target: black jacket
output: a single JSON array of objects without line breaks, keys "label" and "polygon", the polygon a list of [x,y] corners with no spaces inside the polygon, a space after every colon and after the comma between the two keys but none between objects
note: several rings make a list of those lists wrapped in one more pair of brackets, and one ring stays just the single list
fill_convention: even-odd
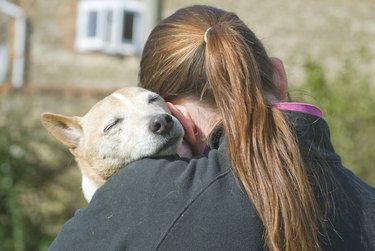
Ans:
[{"label": "black jacket", "polygon": [[[226,142],[220,127],[211,134],[209,141],[210,150],[208,155],[190,160],[182,160],[177,157],[161,158],[147,158],[134,162],[111,177],[107,183],[97,191],[87,208],[78,210],[73,218],[68,221],[50,247],[50,250],[68,251],[81,250],[179,250],[261,250],[264,246],[261,223],[251,202],[241,189],[232,172],[225,150]],[[341,165],[340,157],[335,153],[331,144],[328,127],[323,119],[307,114],[295,112],[285,112],[295,127],[298,138],[305,161],[311,165],[325,163],[334,173],[339,185],[332,192],[332,196],[337,206],[337,214],[330,216],[333,226],[329,231],[329,242],[325,237],[321,240],[325,250],[375,250],[375,189],[367,185]],[[347,204],[341,202],[349,198],[351,202]]]}]

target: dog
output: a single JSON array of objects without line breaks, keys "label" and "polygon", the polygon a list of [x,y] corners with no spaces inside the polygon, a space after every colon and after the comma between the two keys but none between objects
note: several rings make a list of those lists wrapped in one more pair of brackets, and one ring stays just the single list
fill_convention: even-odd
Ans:
[{"label": "dog", "polygon": [[44,112],[41,117],[41,122],[48,132],[69,149],[75,157],[82,175],[82,190],[85,198],[89,203],[96,190],[100,187],[117,171],[131,162],[145,157],[174,155],[182,142],[184,131],[181,124],[170,112],[164,100],[157,94],[139,87],[128,87],[116,91],[95,104],[83,117],[72,117]]}]

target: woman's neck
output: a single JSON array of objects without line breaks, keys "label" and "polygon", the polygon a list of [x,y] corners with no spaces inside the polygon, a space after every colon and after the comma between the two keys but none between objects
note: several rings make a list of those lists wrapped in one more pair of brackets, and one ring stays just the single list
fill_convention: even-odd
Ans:
[{"label": "woman's neck", "polygon": [[221,120],[219,112],[213,108],[198,101],[192,99],[186,98],[182,98],[173,101],[172,103],[178,106],[183,107],[186,112],[186,114],[189,118],[193,124],[194,132],[196,138],[195,143],[192,147],[195,154],[201,154],[205,150],[207,143],[208,138],[210,134],[214,128]]}]

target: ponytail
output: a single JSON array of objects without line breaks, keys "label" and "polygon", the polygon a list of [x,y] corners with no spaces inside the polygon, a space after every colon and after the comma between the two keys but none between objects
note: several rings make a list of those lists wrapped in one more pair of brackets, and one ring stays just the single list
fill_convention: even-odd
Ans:
[{"label": "ponytail", "polygon": [[250,42],[252,46],[232,27],[244,26],[236,19],[229,28],[227,22],[223,21],[211,27],[207,35],[205,58],[205,65],[208,87],[212,92],[216,105],[222,116],[224,129],[228,144],[227,149],[234,173],[245,191],[252,201],[265,228],[265,242],[270,250],[293,250],[320,249],[318,239],[318,230],[319,214],[318,205],[308,179],[297,143],[290,126],[279,110],[274,108],[266,102],[264,95],[264,83],[266,77],[260,68],[256,58],[258,51],[263,48],[254,48],[254,44],[259,44],[259,41]]}]

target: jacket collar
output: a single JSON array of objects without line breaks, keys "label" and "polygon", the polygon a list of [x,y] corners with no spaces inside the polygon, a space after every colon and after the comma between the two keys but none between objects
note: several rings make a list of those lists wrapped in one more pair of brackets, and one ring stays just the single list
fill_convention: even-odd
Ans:
[{"label": "jacket collar", "polygon": [[[326,122],[322,117],[313,115],[308,113],[289,110],[282,110],[282,112],[289,122],[296,134],[298,143],[300,146],[300,150],[305,160],[314,161],[319,161],[323,160],[329,162],[334,162],[341,163],[341,159],[336,153],[331,142],[329,128]],[[222,123],[216,127],[214,129],[210,135],[208,141],[208,145],[209,149],[218,149],[226,146],[226,142]]]}]

